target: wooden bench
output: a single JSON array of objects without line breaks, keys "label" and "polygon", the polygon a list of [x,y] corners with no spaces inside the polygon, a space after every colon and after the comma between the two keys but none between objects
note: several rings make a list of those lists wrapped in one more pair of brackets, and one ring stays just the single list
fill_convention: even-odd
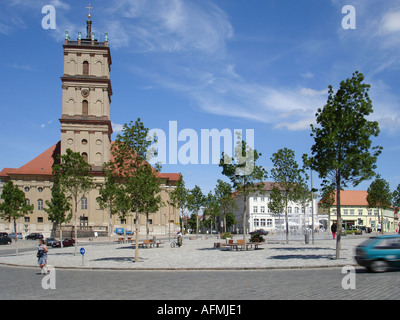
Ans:
[{"label": "wooden bench", "polygon": [[153,242],[154,246],[155,244],[157,248],[162,244],[164,243],[160,240],[155,240],[157,241]]},{"label": "wooden bench", "polygon": [[244,248],[248,249],[249,247],[251,248],[254,246],[255,251],[260,245],[264,245],[266,243],[264,242],[247,242],[246,244],[245,240],[241,239],[240,239],[235,243],[234,244],[233,240],[227,241],[229,242],[223,245],[224,246],[231,248],[235,248],[237,252],[239,248],[239,247],[243,250]]},{"label": "wooden bench", "polygon": [[117,242],[118,240],[118,243],[124,243],[125,241],[125,239],[123,238],[118,238]]}]

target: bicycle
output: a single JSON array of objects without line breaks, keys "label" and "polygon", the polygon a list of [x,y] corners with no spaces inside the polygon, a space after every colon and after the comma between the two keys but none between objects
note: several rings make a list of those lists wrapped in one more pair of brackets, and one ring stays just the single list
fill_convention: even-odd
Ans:
[{"label": "bicycle", "polygon": [[175,238],[173,242],[171,242],[170,246],[172,247],[170,248],[181,247],[182,245],[182,240],[178,241],[178,238]]}]

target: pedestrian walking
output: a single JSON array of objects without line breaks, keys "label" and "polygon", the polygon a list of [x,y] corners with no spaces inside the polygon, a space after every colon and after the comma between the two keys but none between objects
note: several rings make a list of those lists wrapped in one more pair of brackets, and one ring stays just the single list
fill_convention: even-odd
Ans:
[{"label": "pedestrian walking", "polygon": [[177,234],[177,243],[180,248],[182,245],[182,235],[181,231],[178,231]]},{"label": "pedestrian walking", "polygon": [[337,230],[337,226],[336,222],[334,222],[331,227],[331,230],[332,234],[334,240],[336,235]]},{"label": "pedestrian walking", "polygon": [[39,242],[38,249],[37,253],[38,263],[41,269],[41,273],[43,274],[47,274],[48,273],[47,262],[47,258],[48,250],[46,245],[44,239],[40,239]]}]

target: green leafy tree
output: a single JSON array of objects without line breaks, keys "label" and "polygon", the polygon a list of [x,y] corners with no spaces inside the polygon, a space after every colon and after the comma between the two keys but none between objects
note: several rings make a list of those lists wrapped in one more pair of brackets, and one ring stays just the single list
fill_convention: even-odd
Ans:
[{"label": "green leafy tree", "polygon": [[[233,195],[232,188],[230,184],[219,179],[218,178],[217,184],[214,190],[215,196],[215,202],[221,218],[224,227],[223,232],[227,231],[228,223],[229,221],[229,227],[235,223],[235,217],[233,212],[237,207],[235,203]],[[233,217],[233,223],[226,217]]]},{"label": "green leafy tree", "polygon": [[272,155],[271,160],[273,163],[273,168],[271,171],[271,177],[276,183],[276,185],[280,190],[282,194],[281,200],[285,209],[286,239],[286,243],[289,243],[289,232],[288,205],[289,201],[297,202],[301,199],[303,191],[302,187],[305,183],[304,174],[304,170],[300,168],[295,159],[295,154],[293,150],[285,148],[284,149],[280,149]]},{"label": "green leafy tree", "polygon": [[111,163],[105,163],[103,166],[103,172],[105,177],[104,184],[100,187],[99,191],[99,195],[96,199],[101,209],[106,211],[109,215],[109,230],[108,228],[109,241],[111,244],[111,238],[113,229],[112,222],[112,217],[117,214],[122,212],[125,213],[125,211],[119,207],[123,203],[118,201],[119,199],[118,197],[120,193],[121,184],[117,181],[117,177],[115,176],[113,172]]},{"label": "green leafy tree", "polygon": [[268,207],[271,212],[274,216],[278,216],[278,220],[281,221],[281,214],[284,212],[285,208],[285,199],[281,190],[278,186],[274,185],[270,193],[270,200],[268,204]]},{"label": "green leafy tree", "polygon": [[254,194],[264,194],[264,185],[263,181],[267,178],[267,171],[262,167],[255,164],[261,155],[261,153],[259,153],[246,144],[246,142],[242,140],[240,135],[238,135],[237,143],[235,147],[235,157],[233,158],[226,154],[222,153],[219,166],[222,167],[222,174],[226,176],[231,182],[232,186],[236,191],[236,196],[240,197],[243,202],[242,229],[243,227],[243,240],[246,240],[247,203],[248,197]]},{"label": "green leafy tree", "polygon": [[158,187],[154,182],[157,174],[161,167],[157,164],[155,169],[149,165],[148,161],[151,161],[151,157],[157,154],[151,149],[156,140],[148,135],[149,129],[145,127],[139,117],[135,122],[131,122],[123,125],[122,135],[118,134],[111,151],[114,159],[111,166],[114,173],[123,182],[122,193],[119,197],[121,201],[125,202],[124,207],[124,211],[136,212],[135,235],[136,240],[135,251],[135,262],[138,262],[139,256],[138,250],[139,220],[139,212],[143,213],[143,209],[148,212],[154,208],[154,204],[160,202],[156,199]]},{"label": "green leafy tree", "polygon": [[[367,199],[368,204],[368,208],[378,208],[378,221],[381,225],[381,235],[384,231],[383,224],[383,210],[387,209],[392,205],[393,194],[391,193],[389,183],[378,174],[376,178],[370,185],[367,191],[368,192]],[[381,214],[379,213],[381,210]]]},{"label": "green leafy tree", "polygon": [[4,187],[1,197],[2,202],[0,204],[0,216],[2,219],[10,222],[13,221],[15,238],[15,241],[17,241],[17,229],[16,220],[24,216],[33,212],[33,205],[28,205],[26,201],[24,192],[17,187],[19,186],[14,186],[13,182],[9,181]]},{"label": "green leafy tree", "polygon": [[201,188],[199,186],[195,185],[194,189],[189,190],[188,197],[187,207],[189,211],[191,211],[196,217],[196,233],[198,236],[199,225],[199,221],[198,217],[199,213],[202,208],[206,203],[206,197],[202,192]]},{"label": "green leafy tree", "polygon": [[377,122],[368,120],[367,117],[373,112],[372,103],[368,94],[370,86],[363,83],[364,77],[361,73],[355,72],[351,78],[341,82],[339,90],[335,93],[330,85],[326,104],[322,109],[318,109],[316,116],[316,125],[311,125],[312,131],[311,135],[314,139],[314,143],[311,149],[312,153],[308,161],[311,168],[317,172],[322,180],[322,186],[330,186],[336,190],[337,218],[339,229],[336,247],[336,259],[340,258],[341,238],[341,212],[340,189],[347,187],[350,182],[356,187],[360,182],[372,178],[375,174],[377,158],[381,152],[381,147],[372,147],[371,136],[377,137],[380,130]]},{"label": "green leafy tree", "polygon": [[77,255],[77,235],[78,205],[81,201],[95,186],[93,178],[90,172],[91,171],[91,167],[78,152],[74,152],[70,149],[67,149],[65,154],[59,156],[59,163],[53,167],[53,172],[57,177],[60,191],[71,197],[73,205],[74,215],[75,250],[73,255]]},{"label": "green leafy tree", "polygon": [[[176,184],[174,189],[170,194],[170,206],[171,204],[177,208],[179,208],[181,212],[185,212],[185,210],[188,206],[188,196],[189,190],[185,188],[185,183],[181,174],[180,177]],[[185,229],[184,225],[180,228],[185,231]]]},{"label": "green leafy tree", "polygon": [[141,206],[138,211],[145,215],[146,219],[146,236],[148,240],[149,234],[149,217],[150,213],[154,213],[158,211],[160,207],[164,205],[160,195],[161,191],[160,183],[154,172],[153,168],[149,164],[140,170],[140,176],[136,177],[141,180],[140,184],[144,193],[142,193],[143,197],[141,202]]},{"label": "green leafy tree", "polygon": [[[60,186],[57,177],[53,184],[52,193],[52,197],[50,201],[46,200],[45,202],[48,208],[43,208],[48,215],[48,219],[53,222],[54,225],[59,228],[60,232],[60,238],[63,239],[62,232],[62,224],[69,222],[72,218],[72,212],[71,210],[72,206],[69,199],[67,197]],[[61,247],[63,247],[63,243],[61,240]]]},{"label": "green leafy tree", "polygon": [[400,184],[399,184],[394,192],[393,192],[392,196],[393,201],[392,203],[394,207],[398,210],[400,206]]}]

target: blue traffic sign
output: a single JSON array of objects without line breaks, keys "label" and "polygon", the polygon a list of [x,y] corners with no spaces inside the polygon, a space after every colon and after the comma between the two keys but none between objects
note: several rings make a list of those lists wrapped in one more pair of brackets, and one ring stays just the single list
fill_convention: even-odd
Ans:
[{"label": "blue traffic sign", "polygon": [[80,250],[81,255],[84,255],[85,254],[85,250],[86,249],[82,248]]}]

